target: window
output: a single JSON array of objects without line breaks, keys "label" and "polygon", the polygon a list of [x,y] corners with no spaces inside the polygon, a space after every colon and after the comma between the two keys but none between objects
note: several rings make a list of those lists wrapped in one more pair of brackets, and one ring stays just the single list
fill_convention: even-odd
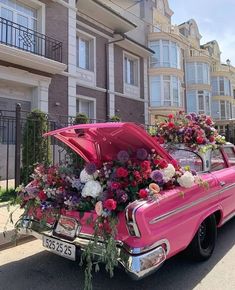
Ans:
[{"label": "window", "polygon": [[209,65],[206,63],[187,63],[186,66],[186,75],[187,83],[192,84],[210,84],[209,69]]},{"label": "window", "polygon": [[124,69],[125,75],[125,83],[131,85],[138,86],[139,78],[138,79],[139,68],[138,59],[130,56],[125,56],[124,59],[124,63],[125,71]]},{"label": "window", "polygon": [[226,168],[226,167],[221,151],[218,149],[214,150],[212,150],[211,155],[211,169],[212,173],[214,171],[220,170]]},{"label": "window", "polygon": [[87,70],[93,71],[94,69],[94,40],[90,38],[84,36],[80,36],[78,37],[77,38],[77,67]]},{"label": "window", "polygon": [[229,101],[220,100],[220,118],[223,119],[230,119],[231,117],[231,105]]},{"label": "window", "polygon": [[235,164],[235,152],[233,147],[224,147],[223,149],[225,152],[228,158],[230,165],[234,166]]},{"label": "window", "polygon": [[197,153],[183,149],[173,148],[174,149],[170,149],[169,152],[173,158],[179,162],[179,164],[182,168],[189,165],[191,170],[195,170],[197,172],[201,172],[203,169],[203,164],[202,159]]},{"label": "window", "polygon": [[206,91],[199,91],[197,92],[198,98],[198,113],[201,114],[205,114],[210,115],[210,93]]},{"label": "window", "polygon": [[220,76],[221,77],[213,77],[212,80],[212,95],[215,96],[219,95],[222,96],[230,96],[231,94],[230,84],[230,80],[228,78]]},{"label": "window", "polygon": [[156,41],[150,41],[149,45],[152,50],[154,50],[155,54],[151,57],[150,61],[150,65],[152,68],[157,67],[168,67],[179,68],[180,70],[180,49],[177,43],[171,41],[165,40],[160,40]]},{"label": "window", "polygon": [[37,9],[32,8],[24,4],[17,0],[0,0],[0,15],[1,17],[18,24],[22,26],[20,29],[16,26],[12,27],[3,22],[0,26],[0,38],[2,42],[13,45],[20,48],[32,51],[36,50],[36,46],[34,34],[28,31],[27,28],[36,31],[38,30],[38,16]]},{"label": "window", "polygon": [[181,84],[179,78],[178,78],[174,76],[153,76],[155,77],[150,77],[150,92],[151,106],[155,106],[153,107],[160,106],[171,106],[178,107],[182,106],[180,98],[180,90]]},{"label": "window", "polygon": [[77,108],[77,113],[81,113],[85,114],[88,118],[93,119],[97,118],[96,117],[95,110],[95,100],[91,100],[90,98],[81,98],[77,99],[77,104],[76,102]]}]

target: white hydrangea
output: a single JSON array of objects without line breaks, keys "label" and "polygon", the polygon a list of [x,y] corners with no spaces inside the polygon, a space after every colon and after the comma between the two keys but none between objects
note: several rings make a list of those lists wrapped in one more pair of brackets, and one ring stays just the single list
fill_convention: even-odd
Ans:
[{"label": "white hydrangea", "polygon": [[163,176],[164,183],[165,182],[166,182],[170,181],[175,174],[175,169],[173,165],[172,164],[168,164],[168,166],[164,169],[162,169],[160,170]]},{"label": "white hydrangea", "polygon": [[90,175],[85,171],[87,170],[83,169],[80,174],[80,181],[83,183],[85,183],[91,180],[94,180],[94,175]]},{"label": "white hydrangea", "polygon": [[99,196],[102,191],[102,188],[99,182],[97,181],[91,180],[87,182],[86,183],[83,189],[81,194],[83,197],[87,197],[89,196],[93,198],[95,198]]},{"label": "white hydrangea", "polygon": [[191,172],[187,171],[182,175],[182,176],[177,179],[177,180],[180,185],[181,186],[187,188],[188,188],[192,187],[195,183],[195,179]]}]

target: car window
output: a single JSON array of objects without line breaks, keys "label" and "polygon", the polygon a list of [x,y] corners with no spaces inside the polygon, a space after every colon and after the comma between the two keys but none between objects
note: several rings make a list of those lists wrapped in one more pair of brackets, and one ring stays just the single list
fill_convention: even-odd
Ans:
[{"label": "car window", "polygon": [[234,166],[235,164],[235,152],[233,147],[224,147],[224,149],[223,147],[224,151],[226,154],[228,158],[230,165]]},{"label": "car window", "polygon": [[194,152],[186,150],[180,149],[171,149],[169,150],[168,150],[172,157],[177,160],[180,166],[182,167],[186,166],[190,166],[190,169],[195,171],[200,172],[203,170],[203,162],[200,156]]},{"label": "car window", "polygon": [[226,168],[226,164],[225,164],[223,156],[220,150],[218,149],[214,150],[212,150],[211,155],[211,171],[216,171],[221,169]]}]

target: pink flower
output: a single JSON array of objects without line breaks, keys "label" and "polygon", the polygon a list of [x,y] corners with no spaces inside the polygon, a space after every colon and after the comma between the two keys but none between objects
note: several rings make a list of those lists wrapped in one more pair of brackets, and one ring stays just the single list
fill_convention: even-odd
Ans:
[{"label": "pink flower", "polygon": [[172,129],[173,128],[175,127],[175,124],[172,122],[168,122],[168,128]]},{"label": "pink flower", "polygon": [[204,138],[200,136],[196,138],[196,142],[199,144],[203,144],[204,140]]},{"label": "pink flower", "polygon": [[141,165],[142,170],[146,171],[150,169],[150,162],[146,160],[142,162]]},{"label": "pink flower", "polygon": [[117,203],[114,199],[108,199],[104,201],[104,206],[107,210],[111,211],[116,209]]},{"label": "pink flower", "polygon": [[111,189],[114,190],[120,189],[121,185],[119,182],[112,182],[111,185]]},{"label": "pink flower", "polygon": [[174,117],[174,115],[173,114],[169,114],[168,117],[169,119],[173,119]]}]

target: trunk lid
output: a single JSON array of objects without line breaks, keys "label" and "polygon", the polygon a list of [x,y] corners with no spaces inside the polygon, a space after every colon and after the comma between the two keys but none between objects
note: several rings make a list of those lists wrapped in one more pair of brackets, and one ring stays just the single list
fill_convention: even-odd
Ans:
[{"label": "trunk lid", "polygon": [[172,160],[172,158],[159,144],[154,138],[147,134],[147,132],[141,127],[133,123],[124,123],[120,122],[116,123],[110,123],[83,124],[71,126],[46,133],[44,136],[53,136],[67,145],[83,158],[87,162],[94,162],[97,166],[101,166],[105,162],[116,159],[117,153],[122,150],[134,152],[140,148],[144,148],[149,152],[153,149],[155,149],[157,154],[168,161]]}]

